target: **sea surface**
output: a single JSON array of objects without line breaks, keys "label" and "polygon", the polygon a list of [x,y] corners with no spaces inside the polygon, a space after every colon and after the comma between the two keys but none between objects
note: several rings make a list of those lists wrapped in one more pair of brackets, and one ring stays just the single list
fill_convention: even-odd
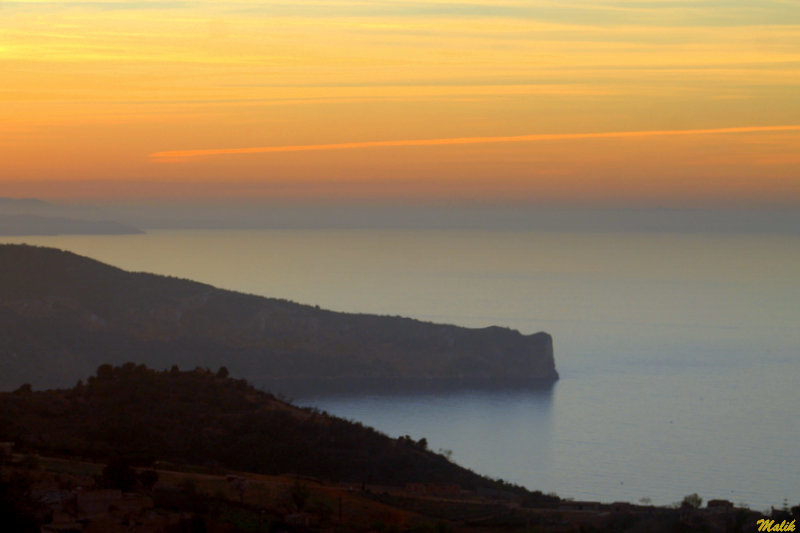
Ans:
[{"label": "sea surface", "polygon": [[155,272],[204,281],[220,287],[347,311],[406,316],[473,327],[503,325],[528,333],[544,330],[553,335],[559,381],[551,390],[460,390],[378,394],[372,393],[306,394],[293,400],[371,425],[392,436],[426,437],[430,448],[450,452],[453,460],[482,474],[578,500],[676,502],[695,491],[705,499],[722,498],[760,509],[800,504],[800,236],[791,234],[753,234],[436,230],[283,230],[151,231],[144,235],[31,237],[4,238],[3,242],[26,242],[63,248],[130,270]]}]

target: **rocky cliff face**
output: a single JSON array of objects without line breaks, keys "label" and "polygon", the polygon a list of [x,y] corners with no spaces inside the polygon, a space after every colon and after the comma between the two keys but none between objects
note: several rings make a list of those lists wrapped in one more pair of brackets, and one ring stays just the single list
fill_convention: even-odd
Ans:
[{"label": "rocky cliff face", "polygon": [[99,364],[132,361],[160,368],[175,364],[185,367],[225,365],[236,375],[257,381],[278,378],[352,379],[375,378],[418,379],[510,378],[545,382],[557,379],[553,356],[552,338],[546,333],[527,335],[502,327],[471,329],[423,322],[407,318],[338,313],[285,301],[220,290],[204,284],[162,276],[127,272],[68,252],[28,246],[0,245],[0,371],[6,388],[29,382],[36,386],[66,385],[92,373]]}]

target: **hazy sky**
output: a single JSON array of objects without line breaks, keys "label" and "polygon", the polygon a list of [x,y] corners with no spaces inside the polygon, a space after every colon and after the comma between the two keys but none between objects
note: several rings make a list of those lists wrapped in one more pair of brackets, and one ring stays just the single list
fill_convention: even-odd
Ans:
[{"label": "hazy sky", "polygon": [[1,1],[0,7],[0,196],[36,196],[53,199],[152,198],[340,200],[434,200],[633,205],[800,205],[800,0],[512,0],[212,1]]}]

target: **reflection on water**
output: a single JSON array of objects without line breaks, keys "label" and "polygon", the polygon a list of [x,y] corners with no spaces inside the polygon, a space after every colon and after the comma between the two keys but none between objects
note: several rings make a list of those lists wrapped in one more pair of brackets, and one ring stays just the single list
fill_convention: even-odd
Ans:
[{"label": "reflection on water", "polygon": [[500,478],[537,489],[544,489],[546,485],[541,475],[541,465],[552,464],[555,459],[553,443],[553,395],[559,384],[537,387],[518,383],[508,388],[484,384],[464,388],[463,384],[408,392],[393,391],[362,394],[354,391],[330,395],[314,395],[296,398],[296,403],[316,407],[345,418],[359,421],[393,437],[408,435],[417,440],[424,437],[433,451],[452,451],[452,461],[491,477]]},{"label": "reflection on water", "polygon": [[511,378],[464,378],[456,379],[434,378],[413,378],[395,379],[391,378],[307,379],[278,379],[254,378],[250,381],[258,388],[287,397],[304,401],[314,401],[321,398],[359,398],[373,396],[402,401],[410,397],[424,395],[443,397],[450,395],[477,394],[494,395],[520,392],[535,396],[547,403],[551,402],[554,385],[551,381],[536,381],[526,377],[517,379]]},{"label": "reflection on water", "polygon": [[299,405],[313,406],[342,417],[359,421],[394,437],[408,435],[415,439],[426,438],[432,450],[452,450],[454,461],[477,472],[539,490],[584,500],[635,501],[646,497],[659,504],[671,504],[696,491],[707,499],[721,498],[762,508],[798,499],[798,434],[794,424],[797,401],[797,362],[775,362],[771,364],[725,367],[677,365],[665,372],[660,366],[621,370],[624,364],[601,372],[567,375],[548,388],[453,388],[407,392],[317,391],[294,398]]}]

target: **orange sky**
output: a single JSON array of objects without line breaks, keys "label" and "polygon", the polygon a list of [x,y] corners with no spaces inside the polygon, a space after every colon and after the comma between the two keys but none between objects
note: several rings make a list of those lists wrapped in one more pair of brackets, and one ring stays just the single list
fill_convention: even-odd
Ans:
[{"label": "orange sky", "polygon": [[797,205],[800,200],[800,18],[796,3],[778,0],[697,2],[666,0],[405,1],[336,1],[232,2],[29,1],[0,3],[0,196],[36,196],[55,199],[225,198],[315,200],[439,200],[682,205]]}]

